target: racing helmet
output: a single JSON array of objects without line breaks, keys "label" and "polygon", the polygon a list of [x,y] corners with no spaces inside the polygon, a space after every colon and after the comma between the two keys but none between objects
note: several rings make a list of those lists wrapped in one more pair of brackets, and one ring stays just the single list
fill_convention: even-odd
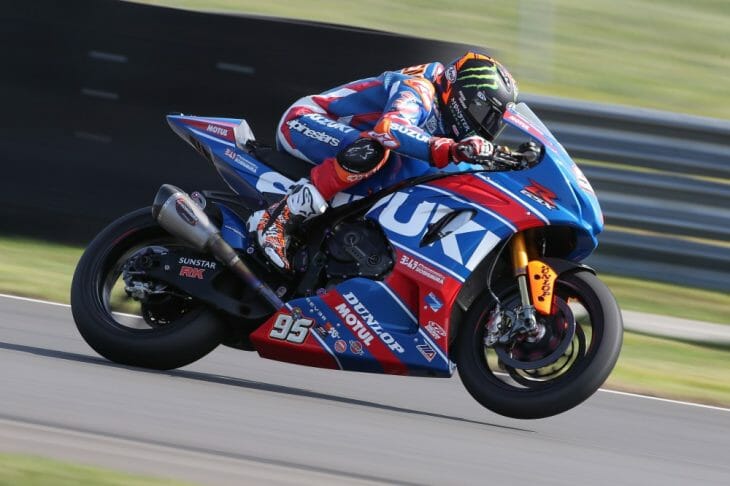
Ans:
[{"label": "racing helmet", "polygon": [[490,141],[495,139],[503,127],[502,116],[508,104],[517,100],[518,92],[517,85],[508,71],[496,60],[488,56],[472,52],[468,52],[448,65],[436,79],[435,84],[442,111],[444,130],[457,141],[469,136],[478,135]]}]

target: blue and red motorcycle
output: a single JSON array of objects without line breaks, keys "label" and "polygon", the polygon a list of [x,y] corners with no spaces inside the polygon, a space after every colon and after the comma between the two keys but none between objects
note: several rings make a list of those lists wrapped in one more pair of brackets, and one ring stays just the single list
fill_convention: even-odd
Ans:
[{"label": "blue and red motorcycle", "polygon": [[93,240],[78,264],[72,287],[72,312],[82,336],[98,353],[117,363],[168,370],[194,362],[221,344],[257,352],[262,357],[315,367],[403,375],[450,377],[456,370],[471,396],[495,413],[518,418],[544,418],[572,408],[594,393],[609,375],[618,358],[622,341],[622,315],[611,293],[590,268],[579,263],[594,250],[604,221],[594,191],[576,164],[526,104],[510,105],[503,119],[513,132],[529,142],[520,151],[499,153],[498,172],[465,163],[438,171],[424,162],[393,157],[375,176],[336,196],[325,215],[311,220],[294,237],[289,251],[294,271],[285,275],[272,267],[256,245],[251,231],[261,210],[280,198],[290,184],[309,173],[311,164],[258,144],[245,120],[170,115],[169,125],[215,167],[232,192],[205,191],[188,194],[171,185],[162,186],[151,208],[137,210],[115,221]]}]

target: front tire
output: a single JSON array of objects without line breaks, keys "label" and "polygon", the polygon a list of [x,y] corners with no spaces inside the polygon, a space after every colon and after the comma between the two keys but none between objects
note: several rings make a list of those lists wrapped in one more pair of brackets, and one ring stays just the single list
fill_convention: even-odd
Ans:
[{"label": "front tire", "polygon": [[[150,246],[180,245],[153,220],[150,208],[144,208],[124,216],[110,224],[89,245],[80,259],[73,277],[71,296],[72,313],[78,329],[85,341],[99,354],[116,363],[160,370],[177,368],[194,362],[206,355],[218,346],[225,337],[226,327],[211,310],[191,297],[171,297],[167,301],[149,306],[137,316],[121,312],[114,312],[111,302],[111,287],[117,279],[126,259],[137,250]],[[124,325],[125,320],[142,323],[153,322],[148,327]],[[159,318],[151,317],[149,313],[157,313]],[[164,314],[158,311],[164,305]]]},{"label": "front tire", "polygon": [[[468,312],[463,326],[457,338],[456,359],[459,375],[468,392],[485,407],[504,416],[522,419],[544,418],[561,413],[578,405],[594,393],[608,377],[618,358],[622,344],[623,326],[620,309],[608,288],[594,275],[586,270],[560,275],[556,283],[557,301],[562,300],[565,311],[555,333],[547,338],[546,352],[531,344],[514,346],[500,356],[492,347],[485,347],[484,340],[487,322],[495,303],[491,294],[486,294],[475,302]],[[550,355],[550,347],[561,350],[553,362],[534,368],[528,365],[530,359],[538,360]],[[503,305],[519,301],[513,288],[500,296]],[[561,338],[571,340],[564,348],[553,342]],[[575,332],[562,332],[568,325],[575,326]],[[524,369],[519,368],[520,359],[525,361]],[[570,308],[576,308],[575,318]],[[575,322],[567,323],[572,318]]]}]

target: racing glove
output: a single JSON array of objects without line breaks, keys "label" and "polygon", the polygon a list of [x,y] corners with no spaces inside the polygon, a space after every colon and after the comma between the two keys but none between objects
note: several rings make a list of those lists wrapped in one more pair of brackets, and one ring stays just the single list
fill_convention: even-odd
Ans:
[{"label": "racing glove", "polygon": [[439,168],[444,168],[449,162],[465,162],[477,164],[488,164],[490,158],[493,154],[495,149],[493,144],[481,137],[477,136],[471,136],[457,142],[449,138],[436,137],[432,137],[430,141],[431,160],[432,164]]}]

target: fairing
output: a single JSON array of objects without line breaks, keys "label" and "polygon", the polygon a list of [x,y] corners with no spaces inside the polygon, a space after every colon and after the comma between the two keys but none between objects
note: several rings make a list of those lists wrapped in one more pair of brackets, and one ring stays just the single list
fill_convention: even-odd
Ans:
[{"label": "fairing", "polygon": [[[445,170],[453,175],[399,190],[376,201],[365,216],[381,225],[395,253],[394,269],[382,282],[356,277],[312,296],[292,300],[251,335],[251,341],[263,357],[327,368],[397,374],[450,376],[454,369],[448,355],[451,309],[462,287],[476,267],[516,232],[547,225],[571,227],[577,238],[576,247],[568,258],[577,261],[589,255],[597,245],[596,235],[603,229],[602,215],[592,188],[565,150],[525,104],[510,105],[503,120],[546,147],[541,162],[522,171],[468,173],[476,167],[467,164],[451,165]],[[251,156],[235,139],[234,129],[242,120],[175,115],[167,117],[171,127],[210,160],[230,187],[257,209],[265,193],[283,194],[293,181]],[[333,199],[332,206],[345,204],[409,178],[436,171],[425,162],[394,156],[376,175]],[[223,208],[223,236],[234,248],[244,249],[251,245],[244,223],[234,212]],[[437,224],[445,230],[439,237],[424,244],[424,235]],[[458,225],[447,223],[453,219]]]}]

